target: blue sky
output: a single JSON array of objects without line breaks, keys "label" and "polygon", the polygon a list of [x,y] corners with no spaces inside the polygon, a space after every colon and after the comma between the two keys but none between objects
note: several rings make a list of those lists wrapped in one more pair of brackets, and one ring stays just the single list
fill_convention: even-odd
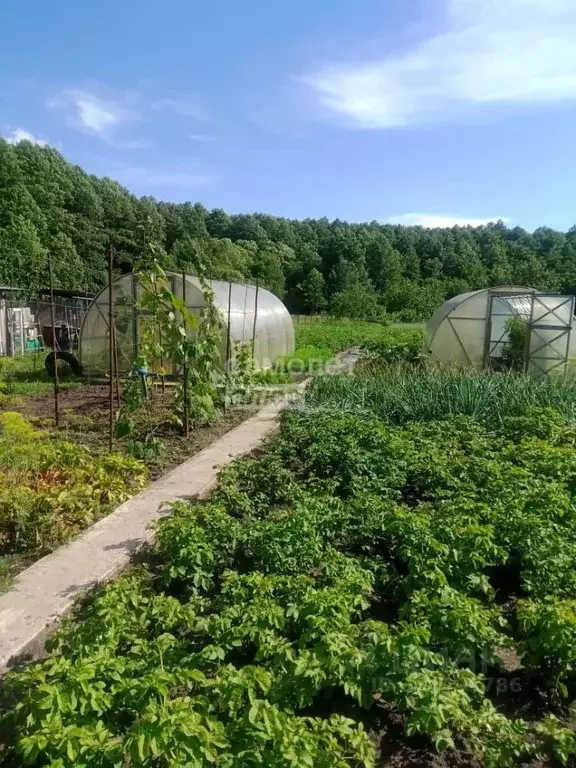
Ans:
[{"label": "blue sky", "polygon": [[544,224],[565,230],[576,223],[576,3],[572,0],[309,0],[163,0],[28,0],[3,0],[0,9],[0,133],[13,142],[25,137],[52,144],[87,171],[116,178],[136,193],[174,201],[191,200],[232,212],[259,211],[293,217],[337,217],[354,221],[377,220],[432,225],[502,218],[531,230]]}]

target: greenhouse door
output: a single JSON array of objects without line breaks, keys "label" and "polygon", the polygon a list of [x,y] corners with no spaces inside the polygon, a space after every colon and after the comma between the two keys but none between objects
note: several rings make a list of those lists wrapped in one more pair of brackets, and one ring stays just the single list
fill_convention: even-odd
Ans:
[{"label": "greenhouse door", "polygon": [[509,320],[514,317],[519,317],[525,319],[527,323],[531,315],[533,293],[519,293],[515,294],[503,293],[491,293],[488,305],[484,357],[484,363],[486,367],[496,370],[502,370],[507,367],[506,354],[509,344],[509,336],[507,326]]},{"label": "greenhouse door", "polygon": [[534,294],[529,325],[529,336],[527,354],[527,372],[534,376],[541,376],[566,365],[569,355],[570,337],[574,314],[575,296],[548,295]]}]

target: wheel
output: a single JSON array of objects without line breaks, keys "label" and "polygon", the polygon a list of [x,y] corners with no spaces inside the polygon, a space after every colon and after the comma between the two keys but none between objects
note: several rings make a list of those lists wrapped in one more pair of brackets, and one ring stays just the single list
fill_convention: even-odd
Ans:
[{"label": "wheel", "polygon": [[[58,352],[58,363],[66,363],[74,376],[81,376],[82,370],[79,362],[73,354],[65,351]],[[56,357],[56,352],[52,352],[45,358],[45,367],[50,376],[54,379],[55,375]]]}]

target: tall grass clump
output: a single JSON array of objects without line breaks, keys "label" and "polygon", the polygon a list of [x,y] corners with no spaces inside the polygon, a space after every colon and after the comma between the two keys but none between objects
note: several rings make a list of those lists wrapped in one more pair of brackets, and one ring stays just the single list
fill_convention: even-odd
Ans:
[{"label": "tall grass clump", "polygon": [[377,374],[372,373],[370,378],[354,378],[342,375],[325,375],[316,377],[311,383],[299,408],[315,408],[340,412],[344,411],[376,415],[392,424],[443,419],[458,414],[465,414],[489,426],[498,426],[507,416],[520,416],[533,407],[551,407],[572,421],[576,419],[576,376],[552,376],[535,379],[523,374],[509,373],[480,372],[470,369],[450,369],[436,368],[420,370],[403,366],[391,366]]}]

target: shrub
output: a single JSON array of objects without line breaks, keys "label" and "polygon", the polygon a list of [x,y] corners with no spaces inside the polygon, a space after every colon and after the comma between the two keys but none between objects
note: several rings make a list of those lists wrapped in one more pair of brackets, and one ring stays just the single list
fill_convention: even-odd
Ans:
[{"label": "shrub", "polygon": [[386,363],[416,363],[425,359],[423,354],[424,340],[424,333],[418,329],[408,329],[390,328],[385,335],[385,338],[379,341],[368,341],[363,346],[366,357]]},{"label": "shrub", "polygon": [[529,331],[529,326],[528,321],[519,316],[512,316],[506,321],[505,328],[508,334],[508,339],[503,356],[505,362],[511,370],[519,371],[523,371],[526,358],[526,342]]}]

